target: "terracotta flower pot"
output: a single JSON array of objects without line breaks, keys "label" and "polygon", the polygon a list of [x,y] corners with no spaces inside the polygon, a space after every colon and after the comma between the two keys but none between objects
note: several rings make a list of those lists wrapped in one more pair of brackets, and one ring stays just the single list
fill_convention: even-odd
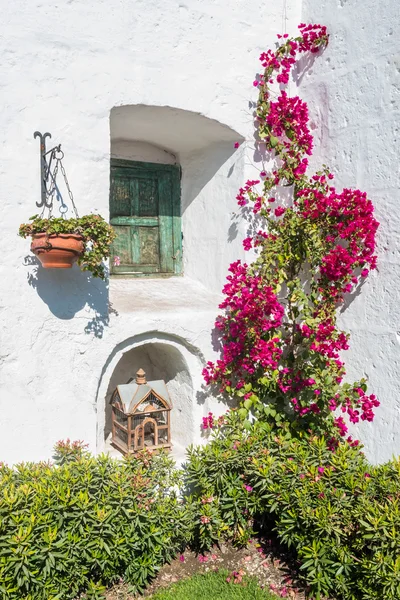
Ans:
[{"label": "terracotta flower pot", "polygon": [[55,234],[47,235],[43,232],[32,236],[31,250],[39,259],[44,268],[71,268],[74,263],[84,251],[84,241],[82,235],[70,234]]}]

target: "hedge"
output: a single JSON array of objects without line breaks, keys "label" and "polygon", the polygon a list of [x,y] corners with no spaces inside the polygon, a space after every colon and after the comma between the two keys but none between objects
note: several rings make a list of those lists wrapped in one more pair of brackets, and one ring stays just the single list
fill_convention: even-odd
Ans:
[{"label": "hedge", "polygon": [[400,459],[395,459],[381,466],[371,466],[366,460],[360,448],[343,443],[334,451],[329,450],[325,439],[307,436],[298,439],[290,438],[271,432],[267,426],[260,423],[255,425],[250,433],[244,430],[236,435],[221,435],[206,446],[189,449],[186,471],[186,485],[197,507],[198,541],[204,550],[222,535],[229,535],[236,543],[244,543],[252,534],[254,518],[259,529],[275,533],[283,545],[294,551],[299,561],[299,572],[313,597],[333,596],[347,600],[400,600]]},{"label": "hedge", "polygon": [[62,444],[57,447],[57,463],[24,463],[11,468],[0,464],[0,597],[6,600],[71,600],[82,594],[91,599],[102,597],[105,587],[122,578],[136,591],[142,591],[163,565],[188,546],[202,553],[225,538],[244,545],[256,530],[268,535],[274,535],[298,558],[300,575],[312,598],[328,596],[348,600],[400,600],[400,458],[379,466],[369,465],[361,450],[343,442],[332,452],[324,439],[309,435],[295,439],[275,434],[266,424],[256,423],[251,429],[217,430],[216,436],[207,446],[190,448],[184,471],[177,471],[167,454],[144,453],[121,461],[104,456],[93,457],[83,451],[80,445]]},{"label": "hedge", "polygon": [[123,461],[114,460],[106,456],[93,457],[79,452],[72,460],[61,460],[61,465],[25,463],[12,468],[3,465],[0,469],[0,597],[6,600],[43,600],[72,599],[89,588],[91,597],[99,597],[101,589],[122,577],[138,591],[143,590],[147,581],[156,575],[159,568],[185,546],[189,523],[186,510],[178,499],[175,489],[179,483],[180,473],[174,470],[173,461],[165,455],[150,455],[146,453]]}]

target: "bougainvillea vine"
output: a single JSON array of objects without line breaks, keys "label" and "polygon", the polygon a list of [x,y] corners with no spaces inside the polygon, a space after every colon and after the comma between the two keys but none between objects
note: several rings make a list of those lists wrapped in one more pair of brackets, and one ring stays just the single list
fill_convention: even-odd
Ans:
[{"label": "bougainvillea vine", "polygon": [[[250,180],[238,191],[237,202],[252,218],[263,224],[243,242],[245,250],[256,249],[256,259],[249,264],[233,263],[223,291],[225,298],[220,307],[224,312],[217,318],[216,325],[222,335],[222,351],[220,360],[209,362],[203,372],[207,384],[217,385],[221,391],[240,398],[239,414],[247,421],[250,416],[267,419],[278,426],[287,426],[290,431],[309,430],[329,435],[334,446],[340,436],[346,436],[348,428],[344,416],[353,423],[363,420],[372,421],[379,402],[373,394],[367,395],[365,380],[352,384],[344,382],[345,370],[340,353],[348,348],[349,335],[338,329],[336,313],[346,294],[351,293],[376,265],[375,238],[378,226],[372,203],[364,192],[351,189],[337,191],[332,182],[334,176],[326,166],[311,176],[307,173],[308,159],[313,149],[307,104],[297,96],[290,97],[286,90],[291,72],[300,53],[318,53],[328,45],[328,35],[325,26],[300,24],[298,37],[278,36],[277,50],[262,53],[260,59],[263,69],[253,82],[259,93],[255,113],[258,149],[274,164],[271,169],[264,168],[256,180]],[[286,201],[288,188],[291,192],[291,202]],[[277,84],[278,94],[270,87]]]}]

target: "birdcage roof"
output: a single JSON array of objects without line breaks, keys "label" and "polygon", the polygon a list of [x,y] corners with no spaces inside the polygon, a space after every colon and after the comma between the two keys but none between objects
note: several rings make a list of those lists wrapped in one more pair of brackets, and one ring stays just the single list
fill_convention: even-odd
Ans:
[{"label": "birdcage roof", "polygon": [[126,384],[122,384],[117,386],[118,393],[124,408],[124,412],[130,414],[134,413],[140,404],[145,401],[148,396],[152,393],[161,401],[165,404],[166,408],[172,408],[172,405],[166,385],[163,380],[155,380],[142,384],[138,384],[134,382]]}]

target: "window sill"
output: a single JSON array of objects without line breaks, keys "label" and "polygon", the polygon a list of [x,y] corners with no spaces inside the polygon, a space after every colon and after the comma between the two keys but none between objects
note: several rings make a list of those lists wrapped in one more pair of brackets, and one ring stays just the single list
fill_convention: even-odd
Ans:
[{"label": "window sill", "polygon": [[211,291],[196,281],[184,276],[159,277],[152,274],[152,277],[141,278],[123,277],[110,277],[109,295],[113,308],[119,312],[161,313],[166,312],[196,312],[209,311],[216,312],[222,296]]},{"label": "window sill", "polygon": [[162,279],[176,277],[182,277],[182,274],[170,273],[119,273],[121,274],[112,273],[109,280],[118,279],[124,279],[122,280],[131,279]]}]

